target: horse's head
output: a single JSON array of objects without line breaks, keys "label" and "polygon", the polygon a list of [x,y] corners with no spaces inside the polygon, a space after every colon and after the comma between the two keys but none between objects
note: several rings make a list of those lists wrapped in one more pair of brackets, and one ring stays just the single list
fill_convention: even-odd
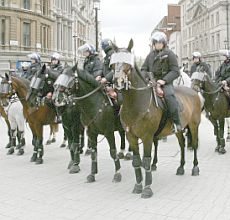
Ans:
[{"label": "horse's head", "polygon": [[120,90],[124,88],[128,89],[128,82],[129,76],[131,72],[132,68],[134,68],[135,63],[134,62],[134,56],[131,52],[131,50],[133,46],[133,40],[131,39],[129,43],[129,44],[128,48],[116,48],[115,53],[113,53],[111,57],[110,64],[111,65],[113,70],[114,70],[114,84],[116,88],[116,89]]},{"label": "horse's head", "polygon": [[0,95],[1,105],[3,106],[7,106],[9,103],[9,99],[15,92],[13,88],[11,79],[9,75],[7,74],[5,74],[5,77],[1,78],[0,87]]},{"label": "horse's head", "polygon": [[191,88],[198,92],[199,92],[204,89],[204,85],[205,81],[209,80],[208,79],[208,74],[205,72],[195,72],[192,74],[191,81],[192,81]]},{"label": "horse's head", "polygon": [[70,103],[70,97],[72,93],[73,93],[77,86],[77,78],[74,72],[76,71],[77,67],[77,65],[76,65],[72,67],[66,66],[62,73],[63,74],[60,74],[54,84],[54,90],[53,94],[52,99],[57,107],[64,106]]}]

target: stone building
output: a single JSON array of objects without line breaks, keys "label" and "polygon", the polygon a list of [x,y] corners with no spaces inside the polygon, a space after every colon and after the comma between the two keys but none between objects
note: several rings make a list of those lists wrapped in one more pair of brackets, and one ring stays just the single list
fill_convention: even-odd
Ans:
[{"label": "stone building", "polygon": [[203,60],[210,64],[213,74],[220,64],[219,49],[229,49],[229,0],[180,0],[179,3],[181,6],[181,14],[182,52],[182,62],[188,64],[188,68],[190,68],[192,61],[192,51],[200,51],[203,57]]},{"label": "stone building", "polygon": [[95,14],[93,6],[95,0],[0,0],[0,71],[2,70],[20,68],[21,63],[30,59],[26,56],[32,52],[38,52],[41,56],[43,62],[50,62],[50,55],[54,52],[59,52],[62,56],[62,60],[72,64],[77,57],[76,49],[81,45],[86,42],[95,44]]}]

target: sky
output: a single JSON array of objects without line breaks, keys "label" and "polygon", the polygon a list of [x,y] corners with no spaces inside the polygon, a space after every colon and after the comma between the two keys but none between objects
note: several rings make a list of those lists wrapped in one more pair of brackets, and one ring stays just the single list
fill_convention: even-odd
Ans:
[{"label": "sky", "polygon": [[167,5],[171,3],[176,5],[180,0],[101,0],[100,6],[100,10],[98,12],[102,35],[102,39],[104,38],[108,38],[112,40],[115,38],[118,47],[127,47],[130,39],[133,38],[134,42],[134,52],[136,56],[141,56],[145,58],[149,52],[149,39],[152,31],[156,25],[160,22],[163,17],[167,15]]}]

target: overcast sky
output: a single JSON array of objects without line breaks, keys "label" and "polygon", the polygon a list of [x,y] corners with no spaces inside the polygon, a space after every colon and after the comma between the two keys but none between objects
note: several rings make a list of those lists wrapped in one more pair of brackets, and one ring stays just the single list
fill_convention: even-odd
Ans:
[{"label": "overcast sky", "polygon": [[151,32],[153,29],[167,13],[167,5],[171,3],[173,4],[178,3],[178,0],[101,0],[100,9],[98,12],[99,14],[99,19],[101,23],[102,38],[109,38],[112,40],[115,38],[118,46],[121,47],[127,46],[130,38],[133,38],[134,42],[134,51],[135,55],[144,57],[145,58],[149,51],[149,39]]}]

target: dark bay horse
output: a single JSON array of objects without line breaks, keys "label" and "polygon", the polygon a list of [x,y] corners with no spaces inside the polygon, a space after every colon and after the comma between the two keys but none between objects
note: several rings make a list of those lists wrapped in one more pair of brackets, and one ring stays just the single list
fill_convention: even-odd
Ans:
[{"label": "dark bay horse", "polygon": [[[137,194],[142,193],[141,198],[150,198],[153,194],[151,187],[152,182],[151,163],[151,155],[153,139],[164,137],[172,134],[172,120],[168,118],[165,125],[161,130],[161,121],[163,116],[163,112],[162,108],[157,106],[154,98],[153,88],[156,84],[153,82],[147,82],[137,67],[134,61],[134,55],[130,53],[133,46],[133,42],[131,39],[127,49],[119,49],[112,55],[111,62],[113,68],[115,72],[114,76],[115,86],[117,89],[122,91],[123,97],[123,103],[120,115],[123,126],[125,129],[128,141],[133,152],[133,162],[132,164],[135,170],[136,179],[136,183],[132,192]],[[191,137],[191,145],[194,151],[194,155],[192,175],[199,175],[198,161],[197,159],[198,137],[198,129],[201,118],[201,105],[199,97],[195,91],[186,87],[177,87],[175,90],[177,99],[183,106],[180,115],[183,127],[189,130]],[[180,165],[177,170],[177,174],[180,175],[184,174],[185,154],[185,139],[182,132],[177,132],[176,134],[181,150],[181,156]],[[141,160],[138,142],[139,138],[143,143],[143,160]],[[145,188],[142,187],[142,177],[141,164],[145,170]],[[157,148],[154,152],[157,153]]]},{"label": "dark bay horse", "polygon": [[[70,102],[79,106],[80,107],[81,117],[82,123],[88,128],[87,131],[88,137],[90,141],[92,149],[91,156],[91,174],[87,178],[88,182],[95,182],[95,175],[98,171],[97,158],[97,139],[99,134],[104,135],[109,143],[110,150],[110,154],[114,162],[115,168],[115,172],[113,180],[115,182],[121,182],[120,163],[116,148],[115,142],[114,131],[119,131],[123,145],[125,142],[125,133],[121,125],[119,117],[115,114],[114,109],[109,99],[106,95],[102,89],[102,87],[93,77],[83,70],[78,70],[76,65],[72,68],[66,68],[61,75],[60,75],[55,83],[58,89],[54,92],[55,102]],[[70,85],[64,84],[64,82],[69,82]],[[73,73],[77,70],[77,74]]]},{"label": "dark bay horse", "polygon": [[46,105],[50,106],[58,112],[62,119],[61,121],[63,126],[64,132],[68,141],[68,146],[70,150],[71,157],[71,161],[68,167],[71,174],[77,173],[81,170],[79,166],[80,160],[79,153],[83,153],[84,141],[84,128],[81,123],[80,118],[80,111],[78,106],[70,103],[61,104],[56,103],[56,107],[52,100],[47,98],[47,94],[49,93],[53,94],[54,90],[53,84],[56,79],[50,79],[47,77],[49,69],[48,70],[44,64],[43,66],[36,74],[33,78],[30,87],[30,94],[28,95],[28,99],[31,105],[38,106],[46,104]]},{"label": "dark bay horse", "polygon": [[26,119],[29,124],[30,127],[33,135],[33,138],[32,143],[34,147],[34,151],[32,156],[31,158],[31,162],[36,162],[36,164],[40,164],[44,162],[42,158],[44,153],[43,144],[43,125],[48,125],[54,123],[55,113],[52,109],[45,105],[46,106],[41,106],[37,108],[33,108],[31,107],[26,99],[28,94],[30,82],[27,80],[23,78],[14,76],[9,76],[7,73],[6,75],[2,82],[1,81],[1,86],[8,88],[8,91],[4,94],[0,95],[2,99],[7,98],[13,94],[14,93],[16,93],[21,102],[23,106],[23,112]]},{"label": "dark bay horse", "polygon": [[226,118],[230,117],[229,99],[228,99],[224,93],[222,88],[223,86],[216,83],[211,80],[207,73],[203,72],[195,72],[192,76],[192,88],[197,91],[201,92],[204,98],[204,106],[205,110],[208,114],[208,117],[214,127],[214,135],[216,136],[217,146],[214,151],[221,153],[219,154],[222,154],[226,153],[225,147],[224,130],[225,122],[225,118]]}]

